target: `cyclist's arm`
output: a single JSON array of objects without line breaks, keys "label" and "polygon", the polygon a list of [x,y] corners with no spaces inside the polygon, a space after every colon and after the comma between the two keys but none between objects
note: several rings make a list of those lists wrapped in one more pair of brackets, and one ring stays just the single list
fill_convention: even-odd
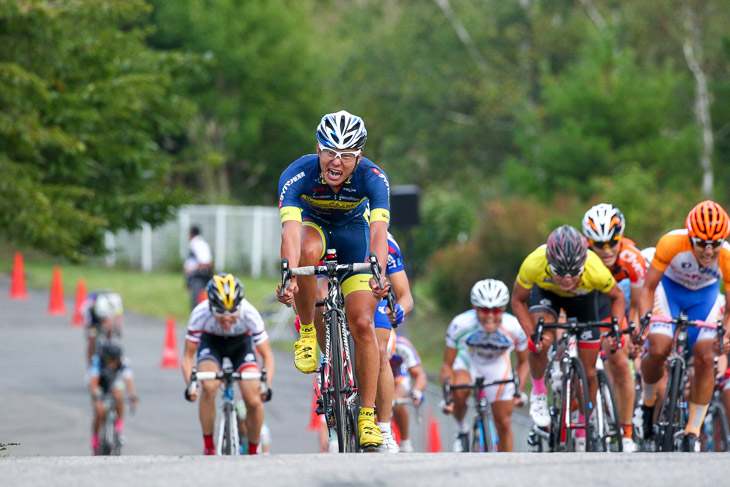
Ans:
[{"label": "cyclist's arm", "polygon": [[186,385],[189,385],[192,369],[195,364],[195,357],[197,350],[198,344],[190,341],[191,340],[185,340],[185,345],[183,357],[181,363],[182,372]]},{"label": "cyclist's arm", "polygon": [[442,386],[444,384],[446,378],[453,380],[453,364],[459,350],[447,346],[445,347],[444,358],[442,365],[440,378]]},{"label": "cyclist's arm", "polygon": [[642,317],[646,315],[646,313],[653,309],[654,297],[655,291],[663,275],[663,271],[658,270],[654,266],[650,266],[647,271],[646,279],[643,286],[640,291],[639,298],[639,316]]},{"label": "cyclist's arm", "polygon": [[136,385],[131,375],[124,378],[127,390],[128,397],[129,397],[133,405],[135,405],[137,398],[136,389]]},{"label": "cyclist's arm", "polygon": [[616,282],[614,283],[610,290],[605,294],[611,301],[611,315],[615,317],[620,321],[624,320],[625,312],[625,297],[621,289]]},{"label": "cyclist's arm", "polygon": [[408,372],[411,377],[413,382],[412,390],[417,390],[423,393],[427,384],[427,376],[421,364],[408,368]]},{"label": "cyclist's arm", "polygon": [[266,367],[267,385],[266,383],[267,388],[271,388],[271,386],[274,374],[274,357],[271,346],[270,341],[267,339],[261,343],[257,344],[256,347],[262,359],[262,365]]},{"label": "cyclist's arm", "polygon": [[632,287],[630,291],[630,300],[629,307],[630,305],[628,316],[629,321],[638,324],[640,315],[639,314],[639,297],[641,288],[634,288]]},{"label": "cyclist's arm", "polygon": [[396,297],[396,302],[404,309],[404,315],[408,315],[413,308],[414,302],[410,287],[409,281],[405,271],[400,271],[389,275],[391,285]]},{"label": "cyclist's arm", "polygon": [[371,287],[377,299],[383,299],[387,294],[387,283],[385,271],[387,264],[388,249],[387,242],[387,234],[388,222],[381,220],[370,222],[370,252],[374,252],[376,255],[381,267],[381,278],[380,289],[372,278],[371,280]]},{"label": "cyclist's arm", "polygon": [[98,394],[100,394],[100,389],[99,385],[100,379],[98,375],[91,375],[89,382],[89,388],[91,396],[95,398],[96,399]]},{"label": "cyclist's arm", "polygon": [[515,316],[518,320],[524,331],[527,336],[530,337],[534,331],[534,323],[529,310],[528,301],[530,292],[531,291],[523,287],[516,279],[513,289],[511,301],[512,309]]}]

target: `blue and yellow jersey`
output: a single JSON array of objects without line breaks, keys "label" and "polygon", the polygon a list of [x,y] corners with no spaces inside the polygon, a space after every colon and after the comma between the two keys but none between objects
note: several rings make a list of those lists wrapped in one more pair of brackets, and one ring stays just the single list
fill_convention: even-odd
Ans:
[{"label": "blue and yellow jersey", "polygon": [[364,215],[369,204],[370,212],[370,222],[379,221],[389,222],[389,182],[385,173],[369,159],[362,158],[349,178],[336,192],[325,182],[321,173],[318,156],[314,153],[300,158],[291,164],[282,174],[279,181],[279,204],[282,223],[291,220],[301,221],[303,214],[333,225],[340,226]]},{"label": "blue and yellow jersey", "polygon": [[524,288],[529,290],[535,285],[559,296],[570,297],[584,295],[596,290],[606,293],[612,289],[616,282],[611,272],[594,252],[589,249],[583,273],[579,282],[574,288],[568,291],[562,290],[555,282],[549,267],[546,252],[546,245],[542,245],[530,254],[522,263],[516,281]]}]

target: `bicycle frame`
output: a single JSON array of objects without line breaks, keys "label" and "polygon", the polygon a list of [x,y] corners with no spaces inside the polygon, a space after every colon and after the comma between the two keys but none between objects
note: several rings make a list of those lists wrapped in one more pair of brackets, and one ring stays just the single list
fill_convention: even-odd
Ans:
[{"label": "bicycle frame", "polygon": [[287,259],[282,259],[282,290],[288,286],[291,277],[306,275],[322,275],[328,278],[328,290],[325,299],[316,305],[324,307],[323,314],[325,325],[325,346],[322,365],[320,369],[321,385],[320,390],[326,423],[330,432],[335,429],[338,440],[339,452],[356,452],[359,447],[357,424],[357,417],[359,413],[359,404],[351,338],[346,315],[344,311],[344,299],[341,288],[341,279],[346,273],[370,271],[379,283],[379,267],[375,254],[370,253],[369,263],[337,264],[336,249],[327,249],[323,265],[290,268]]},{"label": "bicycle frame", "polygon": [[672,319],[664,317],[652,317],[647,323],[643,323],[639,336],[643,335],[644,330],[648,323],[655,322],[667,323],[675,326],[673,344],[668,361],[667,384],[656,421],[653,426],[653,443],[649,443],[649,450],[657,449],[661,451],[676,451],[684,433],[687,419],[687,405],[684,397],[684,393],[688,377],[687,365],[685,357],[688,343],[687,327],[716,329],[720,340],[720,349],[722,354],[724,350],[722,339],[724,329],[721,323],[716,324],[698,320],[689,320],[684,312],[680,312],[678,318]]},{"label": "bicycle frame", "polygon": [[451,385],[448,377],[446,378],[443,389],[444,399],[445,403],[453,402],[451,395],[451,390],[471,389],[473,398],[474,408],[474,419],[472,429],[472,435],[468,451],[477,452],[492,452],[495,446],[491,434],[491,424],[493,424],[491,409],[486,396],[486,388],[497,385],[515,383],[515,392],[514,397],[519,397],[519,382],[516,376],[511,379],[501,380],[486,382],[484,377],[476,377],[475,381],[469,384]]},{"label": "bicycle frame", "polygon": [[261,380],[263,392],[266,388],[266,372],[264,367],[261,372],[235,372],[230,368],[226,367],[222,372],[198,372],[194,367],[191,376],[191,390],[195,388],[196,381],[215,380],[222,380],[222,401],[221,408],[222,414],[219,421],[216,449],[216,455],[239,455],[240,439],[238,429],[237,416],[234,398],[233,384],[239,380]]}]

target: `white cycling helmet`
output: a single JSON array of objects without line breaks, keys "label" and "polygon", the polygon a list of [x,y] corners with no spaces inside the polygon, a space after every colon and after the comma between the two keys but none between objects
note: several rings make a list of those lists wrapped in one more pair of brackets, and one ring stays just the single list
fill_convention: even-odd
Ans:
[{"label": "white cycling helmet", "polygon": [[493,279],[485,279],[478,282],[472,287],[470,297],[472,305],[477,307],[492,308],[498,308],[505,307],[509,301],[509,292],[507,286],[501,281]]},{"label": "white cycling helmet", "polygon": [[586,212],[582,221],[583,234],[587,238],[595,242],[607,242],[623,234],[625,226],[625,220],[621,211],[613,205],[603,203],[594,206]]},{"label": "white cycling helmet", "polygon": [[93,313],[96,318],[100,320],[104,320],[111,317],[114,313],[114,309],[113,305],[110,300],[106,294],[99,294],[96,298],[93,307]]},{"label": "white cycling helmet", "polygon": [[346,149],[354,149],[359,150],[365,145],[367,138],[367,132],[363,119],[344,110],[338,112],[327,114],[323,117],[317,129],[317,141],[324,147],[341,150]]}]

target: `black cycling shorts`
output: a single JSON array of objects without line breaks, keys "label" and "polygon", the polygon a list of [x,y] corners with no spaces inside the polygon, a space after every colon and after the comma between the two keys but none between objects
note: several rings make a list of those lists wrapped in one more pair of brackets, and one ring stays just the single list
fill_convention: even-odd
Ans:
[{"label": "black cycling shorts", "polygon": [[222,368],[223,357],[228,357],[232,364],[234,370],[240,372],[246,364],[257,363],[253,348],[253,344],[251,336],[247,334],[235,336],[220,336],[203,333],[199,342],[197,352],[197,364],[204,360],[212,360],[217,363],[218,367]]},{"label": "black cycling shorts", "polygon": [[[610,299],[603,293],[599,291],[592,291],[584,295],[564,297],[534,285],[530,292],[529,305],[530,313],[549,313],[557,320],[562,308],[568,318],[576,318],[579,322],[600,321],[610,317],[611,305]],[[599,341],[602,333],[597,327],[581,334],[580,341]]]}]

